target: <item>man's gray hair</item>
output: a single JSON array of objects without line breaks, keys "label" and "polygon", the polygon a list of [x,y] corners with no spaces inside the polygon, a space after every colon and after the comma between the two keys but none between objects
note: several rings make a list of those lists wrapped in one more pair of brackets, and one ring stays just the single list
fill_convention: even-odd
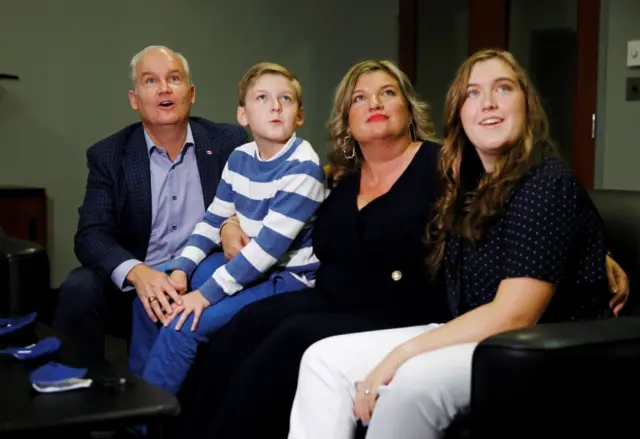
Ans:
[{"label": "man's gray hair", "polygon": [[184,56],[180,53],[176,52],[169,48],[165,46],[159,45],[152,45],[146,47],[136,54],[133,57],[130,62],[130,70],[132,85],[132,87],[135,91],[136,85],[136,68],[141,59],[149,52],[156,50],[163,50],[175,56],[179,60],[182,65],[187,76],[188,83],[191,83],[190,76],[190,70],[188,62]]}]

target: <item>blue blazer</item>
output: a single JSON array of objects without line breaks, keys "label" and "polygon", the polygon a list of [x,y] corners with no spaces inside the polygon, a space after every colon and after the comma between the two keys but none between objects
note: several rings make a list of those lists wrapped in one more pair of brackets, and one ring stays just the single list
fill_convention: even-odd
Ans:
[{"label": "blue blazer", "polygon": [[[75,254],[82,265],[99,270],[108,277],[119,264],[129,259],[145,260],[151,232],[151,206],[150,161],[141,123],[135,123],[93,145],[87,152],[87,161],[89,170],[85,198],[79,210],[79,222],[74,244]],[[201,118],[191,117],[190,122],[195,143],[195,150],[205,208],[212,202],[225,164],[230,153],[238,146],[249,141],[244,128],[235,125],[216,123]]]}]

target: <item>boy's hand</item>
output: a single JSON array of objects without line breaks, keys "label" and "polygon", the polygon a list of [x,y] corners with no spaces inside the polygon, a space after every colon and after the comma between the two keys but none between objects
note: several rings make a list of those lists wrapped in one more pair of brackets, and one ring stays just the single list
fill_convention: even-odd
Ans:
[{"label": "boy's hand", "polygon": [[250,242],[250,238],[246,234],[236,222],[229,222],[221,229],[221,243],[225,259],[230,260],[234,257]]},{"label": "boy's hand", "polygon": [[[193,312],[194,316],[192,325],[191,326],[191,331],[195,331],[199,322],[199,320],[204,310],[212,304],[202,295],[202,294],[198,289],[187,294],[182,297],[182,305],[181,307],[183,310],[175,327],[175,331],[179,331],[188,317]],[[164,324],[168,327],[169,321]]]},{"label": "boy's hand", "polygon": [[179,270],[175,270],[170,274],[170,279],[174,287],[178,293],[182,295],[187,292],[187,275],[185,271]]}]

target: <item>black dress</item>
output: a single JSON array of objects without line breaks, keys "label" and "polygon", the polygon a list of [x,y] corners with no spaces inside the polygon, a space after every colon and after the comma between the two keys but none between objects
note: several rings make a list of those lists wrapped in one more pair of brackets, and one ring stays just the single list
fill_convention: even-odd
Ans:
[{"label": "black dress", "polygon": [[453,316],[457,316],[469,310],[490,302],[494,299],[501,281],[507,278],[532,278],[558,285],[556,291],[540,322],[548,322],[607,317],[613,314],[607,302],[611,299],[606,272],[606,247],[602,221],[587,193],[570,170],[556,158],[547,158],[531,169],[514,189],[504,207],[503,215],[490,226],[483,241],[475,247],[455,235],[449,237],[445,254],[445,268],[448,299]]},{"label": "black dress", "polygon": [[267,437],[286,437],[289,426],[289,416],[296,389],[300,360],[305,350],[316,341],[335,335],[444,321],[450,319],[443,283],[430,281],[425,264],[426,254],[425,231],[439,192],[436,185],[436,170],[439,145],[426,141],[416,153],[410,164],[389,191],[360,210],[357,206],[360,173],[347,177],[334,189],[319,210],[313,233],[314,250],[321,262],[314,289],[272,297],[252,304],[241,311],[203,348],[182,393],[183,417],[182,437],[240,438]]}]

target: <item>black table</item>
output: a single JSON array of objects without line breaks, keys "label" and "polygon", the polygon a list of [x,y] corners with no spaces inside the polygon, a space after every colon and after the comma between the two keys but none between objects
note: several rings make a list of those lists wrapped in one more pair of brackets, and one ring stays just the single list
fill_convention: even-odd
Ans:
[{"label": "black table", "polygon": [[[20,346],[48,336],[55,336],[63,340],[60,350],[51,358],[25,362],[4,355],[0,356],[0,438],[31,436],[34,432],[41,433],[62,432],[68,439],[70,433],[84,434],[93,431],[113,430],[142,423],[149,425],[149,436],[162,436],[162,426],[176,417],[180,411],[179,403],[174,396],[139,379],[129,371],[121,370],[105,360],[102,364],[89,368],[88,377],[125,378],[127,383],[123,386],[105,387],[96,385],[88,388],[50,394],[38,393],[31,386],[28,377],[31,370],[51,359],[73,367],[81,367],[76,358],[71,343],[44,325],[39,323],[13,336],[10,344]],[[0,344],[4,345],[8,343],[6,336],[0,338]]]}]

